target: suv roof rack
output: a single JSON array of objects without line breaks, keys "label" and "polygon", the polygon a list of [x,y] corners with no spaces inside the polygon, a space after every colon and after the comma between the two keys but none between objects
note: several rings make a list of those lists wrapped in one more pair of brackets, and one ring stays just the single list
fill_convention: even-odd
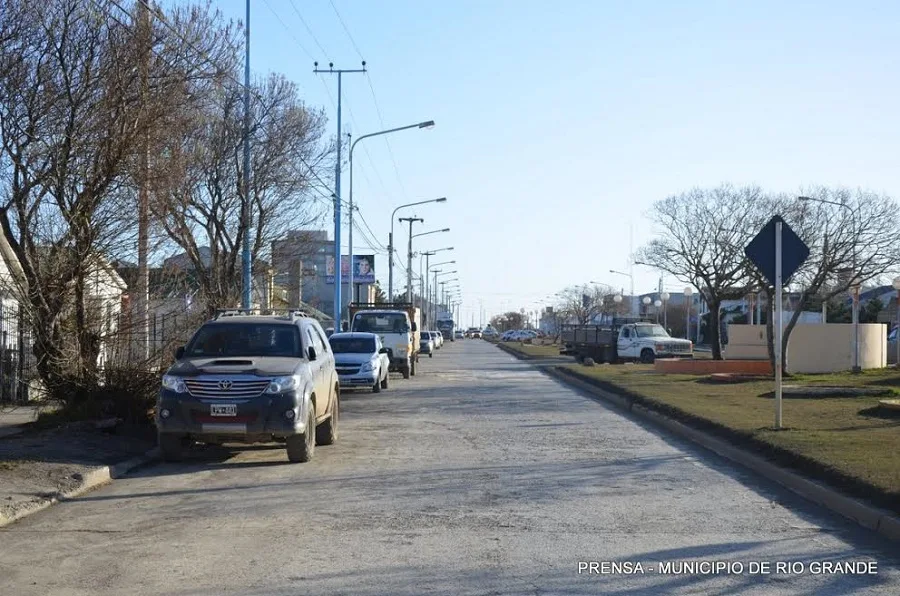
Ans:
[{"label": "suv roof rack", "polygon": [[251,308],[247,309],[241,308],[234,308],[230,309],[217,309],[213,320],[218,320],[222,318],[236,316],[274,316],[278,318],[293,321],[299,318],[308,318],[310,315],[304,311],[297,309],[257,309]]}]

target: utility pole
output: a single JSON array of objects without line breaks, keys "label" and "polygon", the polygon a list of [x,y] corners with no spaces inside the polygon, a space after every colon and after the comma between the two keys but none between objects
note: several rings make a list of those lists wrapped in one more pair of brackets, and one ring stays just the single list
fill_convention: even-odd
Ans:
[{"label": "utility pole", "polygon": [[[144,145],[140,152],[139,178],[138,233],[138,275],[135,291],[135,299],[132,304],[132,313],[137,315],[131,325],[137,323],[138,357],[145,362],[149,357],[149,293],[148,248],[149,242],[149,151],[150,132],[148,128],[143,137]],[[152,50],[152,30],[149,6],[143,2],[137,2],[138,16],[137,22],[140,29],[142,57],[140,66],[141,92],[145,99],[149,92],[149,68]]]},{"label": "utility pole", "polygon": [[415,222],[424,222],[424,218],[409,217],[411,218],[398,218],[401,222],[405,221],[409,222],[408,258],[407,277],[408,277],[407,284],[407,302],[412,303],[412,224]]},{"label": "utility pole", "polygon": [[314,73],[336,74],[338,83],[337,112],[336,159],[335,168],[334,215],[334,251],[335,255],[334,296],[334,312],[335,330],[340,329],[342,314],[341,288],[342,284],[341,273],[341,177],[341,148],[342,126],[341,122],[342,74],[347,73],[366,73],[366,62],[362,60],[362,69],[334,69],[333,63],[329,63],[328,70],[318,69],[318,62],[314,62]]},{"label": "utility pole", "polygon": [[250,121],[250,0],[246,0],[245,45],[245,57],[243,110],[243,161],[242,184],[243,193],[242,202],[242,227],[243,239],[242,262],[242,307],[248,310],[251,306],[251,297],[252,275],[250,234],[251,224],[249,195],[250,191],[250,143],[249,139]]}]

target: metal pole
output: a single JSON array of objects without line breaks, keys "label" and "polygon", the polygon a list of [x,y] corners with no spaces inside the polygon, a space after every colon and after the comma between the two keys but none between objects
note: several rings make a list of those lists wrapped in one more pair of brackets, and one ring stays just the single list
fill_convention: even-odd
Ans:
[{"label": "metal pole", "polygon": [[853,262],[853,276],[854,276],[852,317],[853,321],[853,362],[852,373],[861,373],[860,361],[859,320],[860,290],[856,277],[857,273],[856,257],[854,253]]},{"label": "metal pole", "polygon": [[388,302],[393,302],[393,254],[394,250],[393,243],[393,215],[392,213],[391,224],[391,231],[389,235],[388,251],[389,253],[389,277],[388,298]]},{"label": "metal pole", "polygon": [[342,73],[338,71],[337,124],[335,179],[334,214],[334,306],[335,331],[339,331],[342,319],[342,301],[341,297],[342,287],[342,267],[341,258],[342,254],[341,243],[341,207],[340,200],[341,194],[340,190],[341,168],[341,139]]},{"label": "metal pole", "polygon": [[249,198],[250,186],[249,181],[250,159],[249,131],[250,125],[250,0],[246,0],[245,35],[244,107],[243,122],[243,175],[242,180],[243,194],[242,217],[243,239],[242,262],[242,278],[243,283],[242,302],[242,308],[251,308],[251,290],[252,278],[250,234],[250,202]]},{"label": "metal pole", "polygon": [[411,217],[409,224],[408,253],[408,263],[407,274],[408,278],[407,285],[407,302],[412,303],[412,228],[413,220]]},{"label": "metal pole", "polygon": [[425,290],[423,296],[423,301],[427,295],[428,298],[427,303],[427,307],[431,322],[432,321],[436,321],[436,314],[433,308],[433,304],[430,299],[428,273],[430,269],[430,260],[431,252],[425,252],[426,261],[425,276]]},{"label": "metal pole", "polygon": [[354,300],[354,273],[353,250],[353,189],[353,164],[352,160],[353,150],[353,144],[351,143],[352,135],[348,133],[348,142],[351,148],[349,152],[349,180],[348,225],[348,257],[350,262],[348,278],[348,291],[350,295],[347,300],[348,304]]},{"label": "metal pole", "polygon": [[690,340],[690,314],[691,308],[692,296],[686,296],[686,339]]},{"label": "metal pole", "polygon": [[775,350],[775,429],[782,429],[782,353],[783,349],[782,342],[783,333],[782,322],[783,313],[782,296],[782,223],[777,220],[775,239],[775,262],[776,270],[775,291],[776,313],[775,327],[776,327]]}]

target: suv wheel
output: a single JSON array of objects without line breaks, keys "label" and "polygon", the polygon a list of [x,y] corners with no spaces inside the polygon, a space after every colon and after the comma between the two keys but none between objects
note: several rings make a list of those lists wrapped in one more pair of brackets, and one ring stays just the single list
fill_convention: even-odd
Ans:
[{"label": "suv wheel", "polygon": [[338,437],[338,430],[340,411],[339,389],[335,388],[334,399],[333,397],[331,413],[328,419],[316,428],[316,444],[321,445],[330,445],[336,442]]},{"label": "suv wheel", "polygon": [[641,351],[640,360],[643,363],[647,364],[651,364],[654,362],[655,358],[653,351],[648,348],[646,348]]},{"label": "suv wheel", "polygon": [[373,386],[372,387],[372,392],[374,393],[378,393],[380,392],[382,388],[380,380],[376,379]]},{"label": "suv wheel", "polygon": [[415,377],[416,373],[416,368],[417,358],[415,358],[411,360],[410,371],[410,375]]},{"label": "suv wheel", "polygon": [[310,405],[305,433],[289,436],[286,440],[286,449],[289,461],[293,463],[303,463],[311,460],[314,452],[316,431],[314,407],[311,403]]},{"label": "suv wheel", "polygon": [[388,389],[389,385],[389,374],[385,374],[384,379],[380,382],[381,389]]},{"label": "suv wheel", "polygon": [[176,462],[183,460],[187,441],[186,438],[179,435],[164,433],[158,433],[158,443],[163,461],[169,462]]}]

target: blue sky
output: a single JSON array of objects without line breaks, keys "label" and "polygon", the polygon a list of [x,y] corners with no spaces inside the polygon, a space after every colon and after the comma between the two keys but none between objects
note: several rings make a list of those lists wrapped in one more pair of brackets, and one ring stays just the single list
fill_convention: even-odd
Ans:
[{"label": "blue sky", "polygon": [[[791,191],[808,184],[859,186],[898,196],[900,189],[895,147],[900,134],[897,31],[900,24],[900,5],[894,2],[567,1],[557,3],[497,0],[440,2],[333,0],[371,73],[344,76],[344,131],[359,135],[382,129],[370,82],[386,128],[432,119],[438,124],[430,131],[408,131],[389,136],[393,160],[383,137],[362,142],[355,151],[354,195],[364,217],[382,244],[387,244],[390,211],[399,204],[447,195],[448,203],[408,210],[426,220],[419,231],[450,227],[452,232],[419,237],[415,248],[432,249],[452,245],[464,296],[463,323],[477,322],[481,303],[488,315],[511,308],[533,310],[565,286],[597,281],[628,286],[628,279],[608,274],[609,268],[628,268],[630,228],[637,248],[655,234],[645,217],[654,200],[696,186],[755,183],[776,191]],[[335,77],[312,74],[313,59],[345,68],[357,67],[361,59],[328,0],[292,0],[315,37],[304,27],[289,0],[253,0],[251,22],[251,69],[258,73],[278,70],[299,84],[308,104],[325,107],[334,125]],[[637,291],[653,291],[660,273],[636,267]],[[215,3],[228,17],[243,18],[242,0],[219,0]],[[377,276],[387,283],[386,255],[376,259]],[[679,290],[684,284],[667,278],[666,287]]]}]

